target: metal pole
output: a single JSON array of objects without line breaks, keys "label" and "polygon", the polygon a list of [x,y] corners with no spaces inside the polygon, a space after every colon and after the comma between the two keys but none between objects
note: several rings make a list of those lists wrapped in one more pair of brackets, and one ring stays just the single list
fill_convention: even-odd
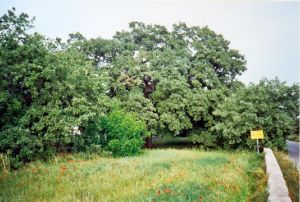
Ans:
[{"label": "metal pole", "polygon": [[257,141],[257,153],[259,153],[259,150],[258,139],[256,139]]}]

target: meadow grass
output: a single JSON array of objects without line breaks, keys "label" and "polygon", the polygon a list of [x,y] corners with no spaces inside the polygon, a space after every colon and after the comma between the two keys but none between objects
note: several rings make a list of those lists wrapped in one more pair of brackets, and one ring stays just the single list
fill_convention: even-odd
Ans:
[{"label": "meadow grass", "polygon": [[62,157],[57,157],[51,162],[34,162],[19,170],[4,174],[0,179],[0,201],[124,201],[179,201],[228,201],[232,202],[253,201],[266,201],[266,179],[262,157],[254,153],[247,152],[201,151],[194,149],[157,149],[153,150],[145,150],[141,156],[121,158],[109,158],[99,157],[88,160],[83,160],[77,156],[69,155]]}]

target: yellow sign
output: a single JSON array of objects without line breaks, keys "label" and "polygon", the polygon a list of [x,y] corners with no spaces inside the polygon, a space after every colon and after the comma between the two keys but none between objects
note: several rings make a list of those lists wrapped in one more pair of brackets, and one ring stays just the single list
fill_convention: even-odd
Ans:
[{"label": "yellow sign", "polygon": [[264,139],[264,135],[263,130],[259,130],[255,131],[251,131],[251,139]]}]

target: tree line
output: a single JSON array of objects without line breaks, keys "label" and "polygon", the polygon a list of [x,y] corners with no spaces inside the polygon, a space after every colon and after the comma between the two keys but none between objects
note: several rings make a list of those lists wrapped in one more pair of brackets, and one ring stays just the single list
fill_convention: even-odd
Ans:
[{"label": "tree line", "polygon": [[143,145],[151,147],[153,136],[173,135],[190,137],[194,143],[205,148],[223,148],[227,149],[254,148],[256,143],[251,141],[249,131],[255,129],[264,129],[265,135],[262,145],[284,149],[286,136],[297,133],[297,125],[299,89],[299,84],[288,85],[276,78],[272,80],[262,79],[259,83],[246,85],[235,78],[246,70],[246,59],[240,52],[229,47],[230,42],[207,27],[188,26],[184,23],[174,24],[171,31],[160,25],[147,25],[141,22],[130,22],[128,31],[117,31],[111,39],[97,38],[86,39],[81,33],[70,34],[68,40],[50,39],[40,34],[30,32],[34,22],[26,13],[16,14],[14,7],[0,18],[0,152],[8,155],[14,167],[18,167],[24,163],[37,159],[45,159],[58,152],[100,152],[107,151],[116,157],[137,154]]}]

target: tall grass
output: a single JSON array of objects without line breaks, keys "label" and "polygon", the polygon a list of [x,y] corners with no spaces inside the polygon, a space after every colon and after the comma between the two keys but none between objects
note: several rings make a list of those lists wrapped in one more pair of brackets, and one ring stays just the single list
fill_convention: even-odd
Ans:
[{"label": "tall grass", "polygon": [[287,153],[286,155],[285,153],[278,151],[274,151],[274,153],[281,169],[283,173],[284,178],[287,184],[289,192],[289,195],[293,202],[299,202],[299,172],[296,168],[292,161],[288,159]]},{"label": "tall grass", "polygon": [[10,171],[10,162],[8,156],[5,154],[0,153],[0,174],[3,175],[7,175]]},{"label": "tall grass", "polygon": [[216,151],[217,152],[209,152],[187,149],[178,150],[174,149],[159,149],[155,150],[147,150],[141,155],[136,157],[118,158],[102,158],[100,157],[89,160],[83,160],[77,156],[72,156],[56,157],[55,161],[47,163],[43,162],[35,162],[15,172],[10,172],[5,178],[0,180],[0,201],[179,201],[226,201],[235,202],[246,201],[266,201],[266,183],[261,180],[265,178],[262,158],[254,153],[246,152],[241,152],[237,153]]}]

